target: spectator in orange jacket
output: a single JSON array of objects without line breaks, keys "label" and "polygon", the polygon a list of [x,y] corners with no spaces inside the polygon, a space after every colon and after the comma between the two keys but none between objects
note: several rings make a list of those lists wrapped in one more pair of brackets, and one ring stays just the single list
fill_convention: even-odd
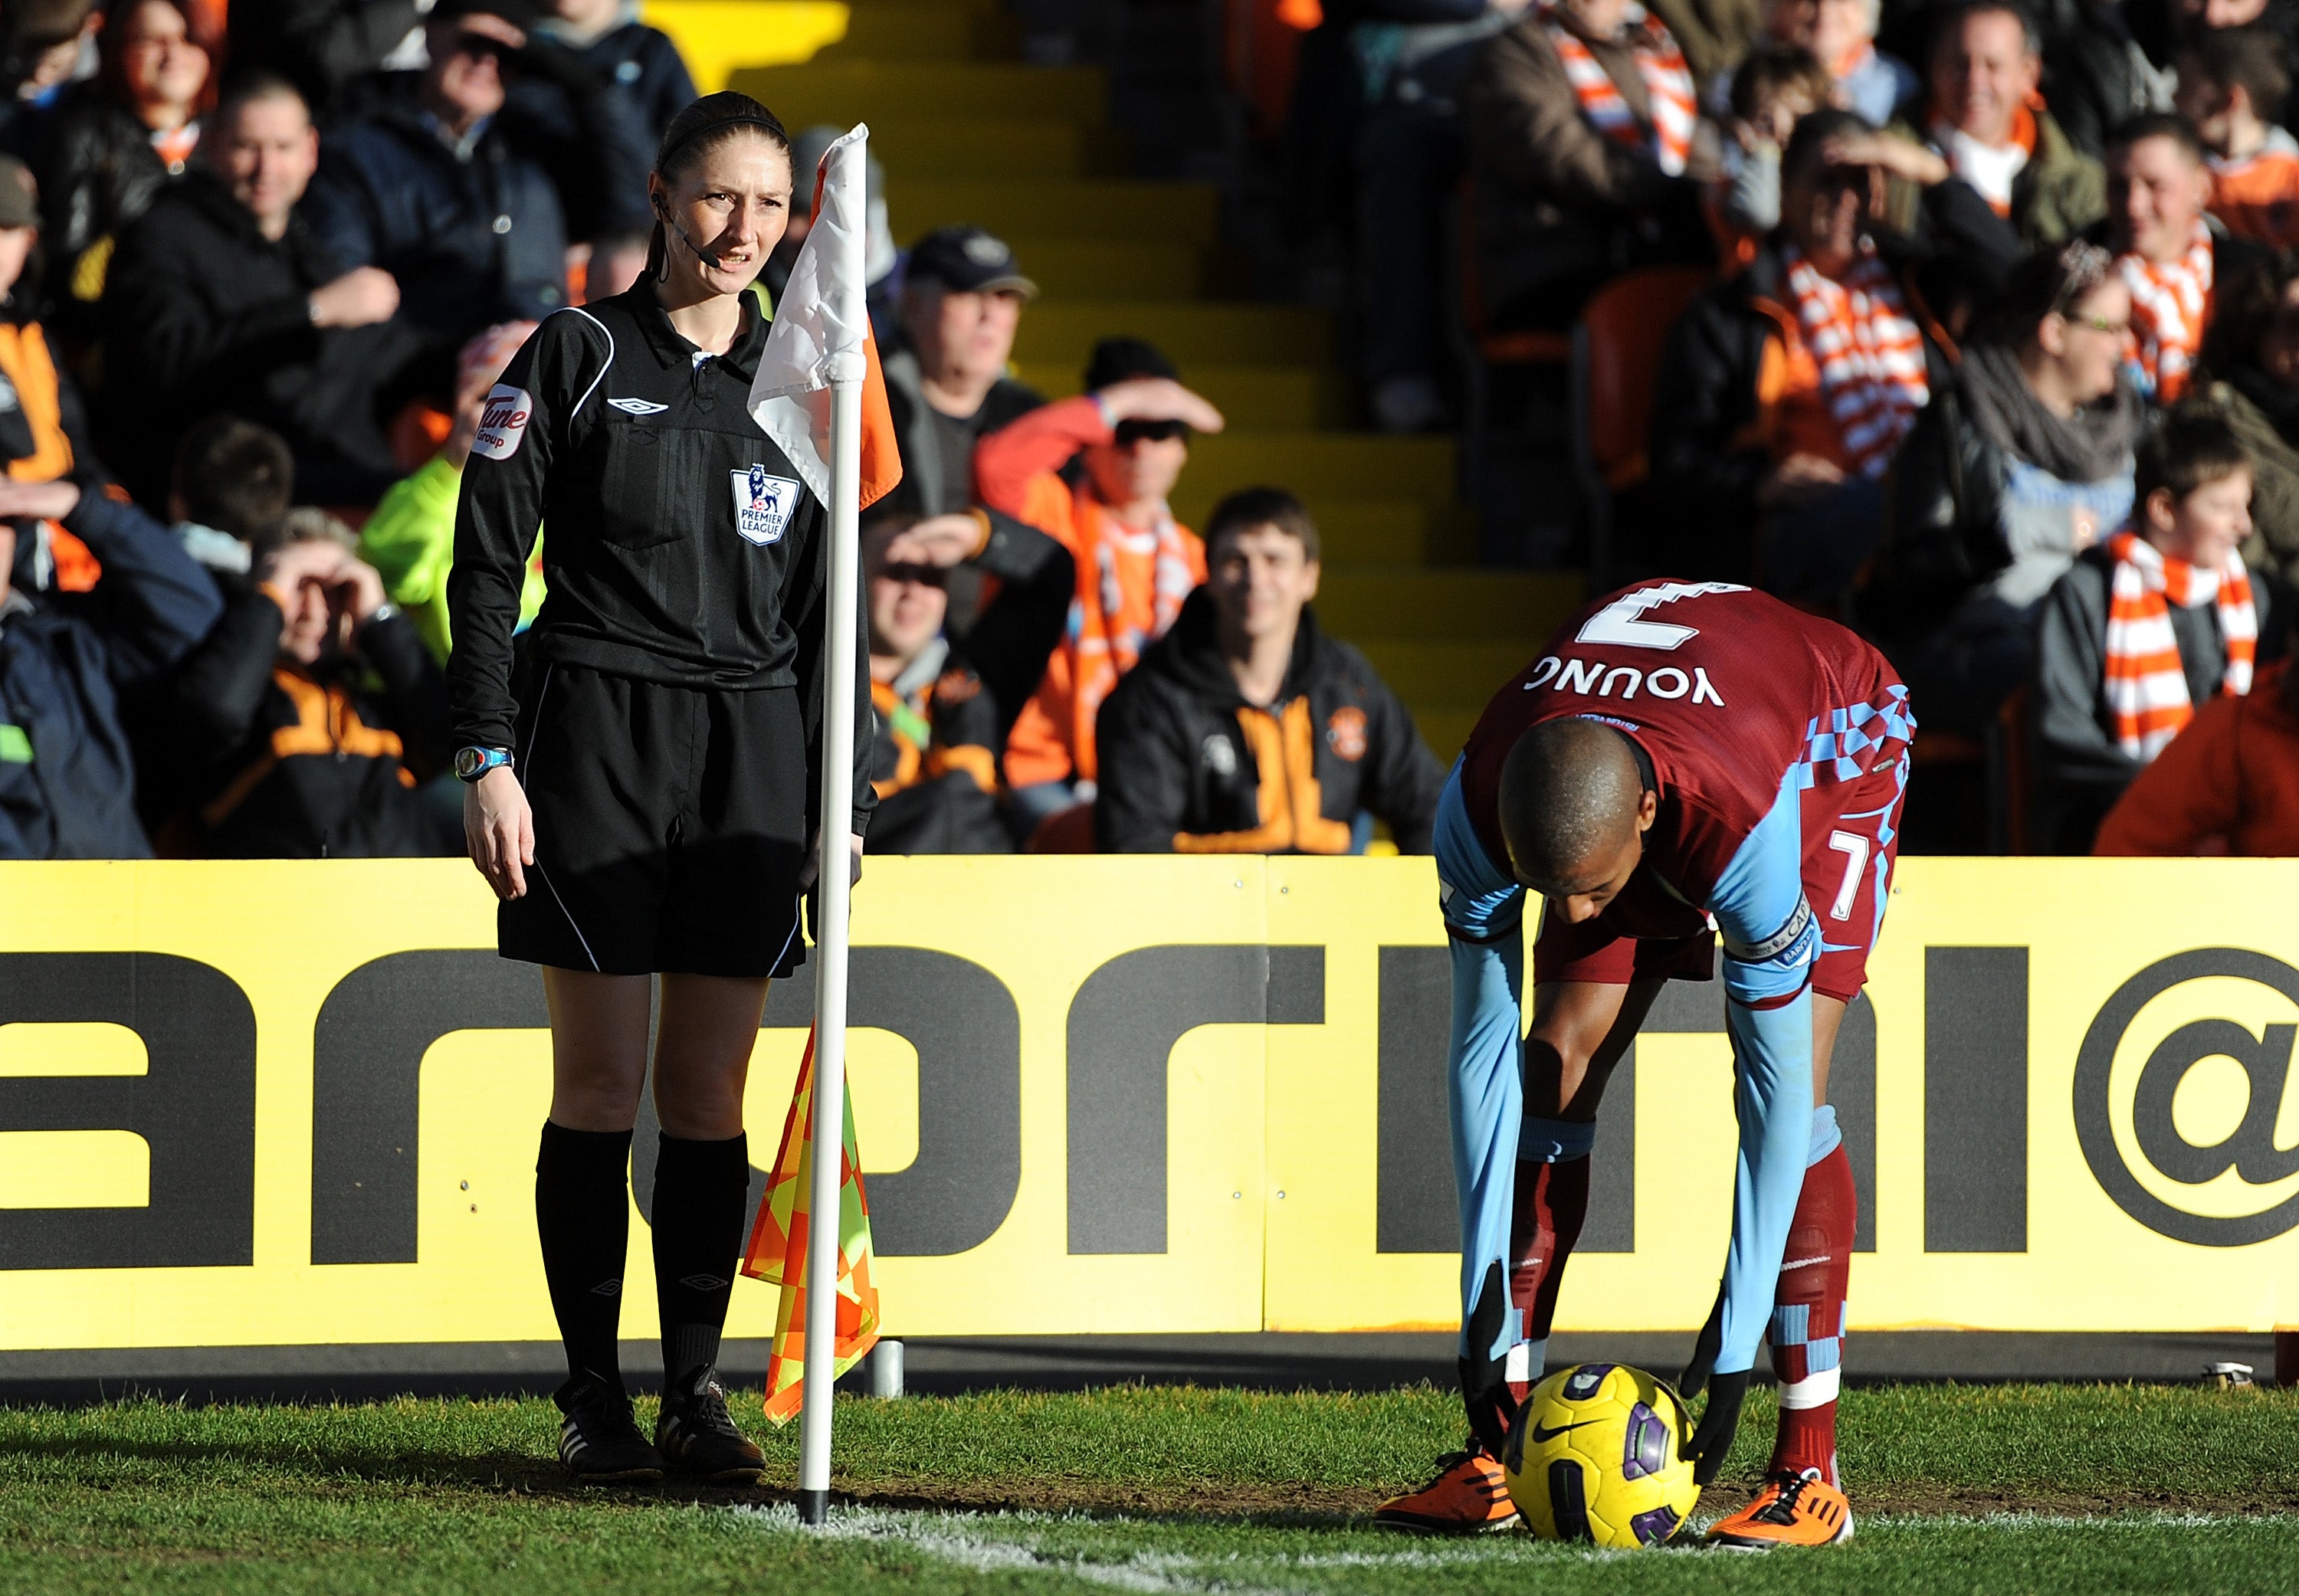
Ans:
[{"label": "spectator in orange jacket", "polygon": [[[1085,376],[1086,395],[1036,409],[983,440],[975,455],[978,492],[984,504],[1044,530],[1068,548],[1076,564],[1076,583],[1066,634],[1052,654],[1036,693],[1023,708],[1007,743],[1006,764],[1016,824],[1025,838],[1042,821],[1092,796],[1096,767],[1093,730],[1100,703],[1146,647],[1171,627],[1187,594],[1207,577],[1201,541],[1174,520],[1166,499],[1188,459],[1188,433],[1221,431],[1224,418],[1209,402],[1182,386],[1165,357],[1143,341],[1116,337],[1096,345]],[[1062,471],[1075,459],[1083,466],[1073,486]]]},{"label": "spectator in orange jacket", "polygon": [[2215,698],[2198,709],[2194,719],[2129,786],[2102,823],[2092,850],[2098,856],[2299,856],[2299,675],[2286,660],[2262,668],[2256,689],[2245,696]]}]

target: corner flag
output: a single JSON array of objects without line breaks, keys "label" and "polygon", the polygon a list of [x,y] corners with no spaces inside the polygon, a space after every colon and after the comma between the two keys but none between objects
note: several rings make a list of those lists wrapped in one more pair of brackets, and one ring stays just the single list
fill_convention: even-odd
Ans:
[{"label": "corner flag", "polygon": [[[814,1044],[809,1036],[765,1198],[760,1204],[742,1268],[743,1274],[782,1287],[766,1380],[765,1416],[780,1425],[799,1415],[808,1369],[803,1344],[809,1278],[806,1266],[812,1223],[810,1188],[814,1156]],[[827,1377],[835,1380],[867,1352],[878,1337],[878,1298],[872,1274],[872,1247],[867,1196],[858,1154],[850,1092],[844,1101],[839,1186],[834,1359]]]},{"label": "corner flag", "polygon": [[[818,171],[815,224],[802,245],[750,394],[751,417],[784,451],[827,510],[825,639],[815,930],[815,1028],[809,1051],[812,1086],[801,1146],[842,1148],[839,1162],[806,1155],[793,1178],[806,1192],[803,1227],[795,1204],[785,1207],[784,1294],[776,1356],[786,1360],[792,1320],[801,1323],[801,1368],[836,1368],[844,1341],[838,1283],[850,1273],[842,1249],[845,1176],[857,1167],[845,1086],[851,875],[846,819],[853,801],[854,716],[860,686],[859,512],[899,480],[900,464],[884,382],[870,337],[866,296],[867,128],[859,125],[826,151]],[[828,1514],[833,1412],[830,1378],[803,1381],[794,1370],[786,1385],[800,1394],[798,1508],[802,1524],[823,1525]],[[793,1245],[803,1261],[803,1293],[787,1286]]]}]

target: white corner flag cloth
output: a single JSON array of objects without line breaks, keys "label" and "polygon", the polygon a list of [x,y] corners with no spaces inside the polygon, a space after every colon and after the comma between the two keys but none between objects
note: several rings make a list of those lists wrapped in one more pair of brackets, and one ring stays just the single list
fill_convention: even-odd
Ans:
[{"label": "white corner flag cloth", "polygon": [[827,504],[830,497],[831,382],[837,356],[861,355],[867,364],[862,413],[863,449],[860,503],[867,508],[900,479],[899,456],[867,310],[865,272],[868,236],[867,125],[859,125],[827,148],[818,168],[812,225],[802,244],[776,313],[749,396],[749,412],[760,429],[783,450],[818,501]]}]

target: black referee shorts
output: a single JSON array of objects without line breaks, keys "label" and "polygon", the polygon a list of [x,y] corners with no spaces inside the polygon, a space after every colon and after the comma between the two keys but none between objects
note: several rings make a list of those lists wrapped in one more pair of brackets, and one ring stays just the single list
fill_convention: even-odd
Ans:
[{"label": "black referee shorts", "polygon": [[517,772],[534,813],[536,864],[527,871],[527,895],[499,905],[499,950],[507,959],[621,975],[668,972],[732,977],[787,976],[801,963],[799,876],[806,850],[806,758],[802,721],[794,689],[725,690],[658,684],[565,665],[545,665],[520,715]]}]

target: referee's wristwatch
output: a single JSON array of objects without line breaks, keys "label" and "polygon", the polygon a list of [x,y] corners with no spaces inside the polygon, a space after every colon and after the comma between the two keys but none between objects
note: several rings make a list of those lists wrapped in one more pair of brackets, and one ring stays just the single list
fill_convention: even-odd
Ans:
[{"label": "referee's wristwatch", "polygon": [[454,757],[454,771],[459,779],[466,783],[475,782],[491,770],[513,766],[513,753],[508,748],[471,746],[459,749]]}]

